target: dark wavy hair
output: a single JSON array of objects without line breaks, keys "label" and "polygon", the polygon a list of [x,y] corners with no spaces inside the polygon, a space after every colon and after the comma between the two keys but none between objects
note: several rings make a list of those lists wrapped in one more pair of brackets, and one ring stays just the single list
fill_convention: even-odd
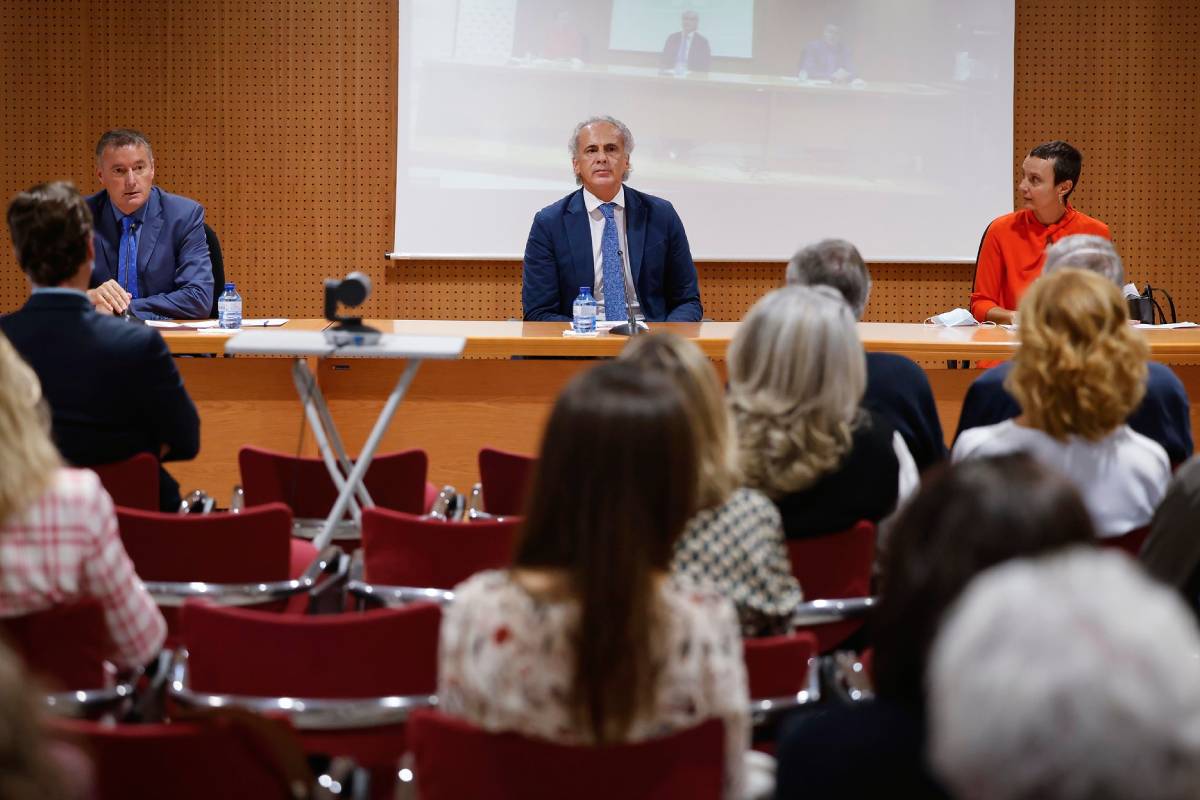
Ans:
[{"label": "dark wavy hair", "polygon": [[580,606],[579,629],[574,632],[575,662],[573,685],[567,701],[576,724],[599,743],[620,741],[638,714],[652,703],[657,659],[654,644],[659,615],[655,598],[657,574],[668,572],[674,544],[696,507],[697,452],[684,401],[672,381],[627,363],[611,361],[575,377],[559,395],[546,428],[532,490],[527,499],[523,532],[515,550],[514,567],[560,569],[567,573],[569,590]]},{"label": "dark wavy hair", "polygon": [[1039,555],[1075,544],[1094,541],[1093,523],[1076,489],[1065,479],[1023,453],[965,461],[927,475],[922,487],[898,517],[884,556],[880,605],[874,621],[875,680],[878,696],[920,709],[924,706],[924,682],[927,657],[945,613],[975,575],[996,564],[1018,557]]},{"label": "dark wavy hair", "polygon": [[7,222],[19,265],[33,283],[39,286],[56,286],[70,279],[88,259],[88,246],[93,234],[93,218],[87,203],[72,183],[63,181],[38,184],[16,195],[7,208]]}]

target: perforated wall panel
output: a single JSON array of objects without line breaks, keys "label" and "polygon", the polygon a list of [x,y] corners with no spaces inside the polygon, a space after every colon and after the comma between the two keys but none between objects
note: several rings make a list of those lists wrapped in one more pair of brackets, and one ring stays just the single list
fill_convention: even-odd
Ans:
[{"label": "perforated wall panel", "polygon": [[[519,316],[520,264],[509,262],[383,262],[391,243],[395,161],[396,0],[216,0],[204,3],[118,2],[114,0],[0,0],[1,192],[4,198],[42,179],[71,178],[85,191],[96,190],[91,154],[96,139],[107,126],[128,125],[144,129],[154,142],[159,185],[202,201],[222,242],[228,275],[246,296],[246,315],[319,316],[321,279],[359,269],[372,276],[377,290],[363,311],[370,317],[449,318],[507,318]],[[1185,0],[1017,0],[1014,168],[1032,145],[1057,137],[1072,140],[1085,154],[1083,180],[1072,201],[1082,210],[1110,223],[1132,278],[1171,288],[1182,316],[1200,317],[1200,288],[1193,276],[1193,258],[1200,249],[1200,47],[1200,4]],[[972,279],[970,266],[872,264],[874,286],[868,319],[910,321],[965,303]],[[715,320],[737,319],[759,295],[780,283],[786,252],[778,264],[706,264],[699,266],[706,311]],[[0,311],[18,307],[27,293],[8,246],[0,247]]]}]

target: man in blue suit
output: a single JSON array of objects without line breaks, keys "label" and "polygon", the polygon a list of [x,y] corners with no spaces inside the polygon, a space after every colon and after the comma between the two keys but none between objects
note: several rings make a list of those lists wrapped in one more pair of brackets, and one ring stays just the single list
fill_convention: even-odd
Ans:
[{"label": "man in blue suit", "polygon": [[141,132],[127,129],[108,130],[99,140],[96,150],[97,177],[105,189],[87,198],[95,224],[95,258],[88,295],[99,309],[121,314],[128,309],[142,319],[202,319],[210,315],[214,290],[212,267],[204,230],[204,210],[197,202],[153,187],[154,161],[149,141]]},{"label": "man in blue suit", "polygon": [[[199,450],[199,418],[162,336],[155,329],[96,311],[86,294],[94,252],[93,225],[88,205],[69,182],[41,184],[17,195],[8,207],[7,220],[17,259],[31,285],[32,295],[20,310],[0,318],[0,329],[38,376],[51,413],[53,438],[63,458],[78,467],[120,461],[145,451],[162,460],[192,459]],[[179,510],[179,484],[160,467],[160,507],[167,511]]]},{"label": "man in blue suit", "polygon": [[683,224],[670,202],[623,185],[629,174],[629,155],[635,143],[627,126],[612,117],[595,117],[578,124],[570,142],[576,180],[582,188],[536,213],[524,254],[522,299],[525,321],[571,321],[573,301],[582,286],[591,287],[610,321],[627,319],[626,301],[648,321],[701,321],[702,315],[697,276]]}]

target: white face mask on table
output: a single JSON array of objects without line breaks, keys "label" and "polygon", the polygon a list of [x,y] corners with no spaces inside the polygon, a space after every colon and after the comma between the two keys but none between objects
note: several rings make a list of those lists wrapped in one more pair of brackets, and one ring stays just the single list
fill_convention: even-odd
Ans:
[{"label": "white face mask on table", "polygon": [[926,319],[924,324],[942,327],[973,326],[979,325],[969,310],[962,308],[956,308],[951,310]]}]

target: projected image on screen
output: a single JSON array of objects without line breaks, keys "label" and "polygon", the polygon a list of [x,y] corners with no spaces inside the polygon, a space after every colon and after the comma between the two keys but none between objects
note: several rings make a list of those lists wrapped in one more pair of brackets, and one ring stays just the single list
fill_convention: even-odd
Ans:
[{"label": "projected image on screen", "polygon": [[579,119],[608,113],[626,122],[635,136],[629,185],[672,200],[687,228],[696,258],[785,260],[799,243],[832,235],[851,238],[871,260],[917,261],[972,260],[986,222],[1012,208],[1012,99],[1014,0],[813,0],[799,3],[781,0],[400,0],[398,157],[395,252],[416,254],[520,257],[534,212],[575,189],[568,136]]}]

